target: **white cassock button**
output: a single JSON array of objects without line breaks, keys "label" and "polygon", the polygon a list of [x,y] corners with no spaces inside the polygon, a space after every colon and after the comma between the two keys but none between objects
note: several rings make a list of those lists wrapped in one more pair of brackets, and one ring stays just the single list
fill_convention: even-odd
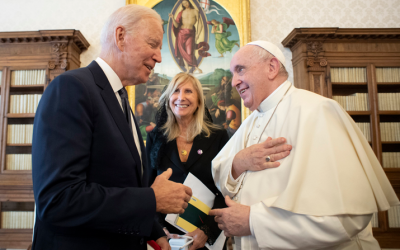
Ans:
[{"label": "white cassock button", "polygon": [[257,138],[257,136],[254,136],[253,139],[256,140]]},{"label": "white cassock button", "polygon": [[259,128],[261,126],[259,124],[255,127]]},{"label": "white cassock button", "polygon": [[262,114],[258,117],[263,117],[263,114]]}]

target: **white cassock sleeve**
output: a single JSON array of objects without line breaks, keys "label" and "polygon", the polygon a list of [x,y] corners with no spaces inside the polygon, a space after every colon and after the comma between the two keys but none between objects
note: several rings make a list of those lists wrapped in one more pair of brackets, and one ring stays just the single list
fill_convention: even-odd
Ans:
[{"label": "white cassock sleeve", "polygon": [[233,178],[232,174],[232,170],[231,170],[227,179],[227,181],[225,185],[226,190],[229,192],[230,197],[231,197],[236,194],[239,190],[240,184],[242,183],[245,176],[245,172],[244,172],[236,179]]},{"label": "white cassock sleeve", "polygon": [[250,217],[250,227],[253,237],[254,235],[260,248],[275,249],[317,249],[336,245],[348,241],[364,229],[369,223],[373,214],[359,215],[320,216],[313,216],[298,214],[277,208],[265,206],[262,202],[260,202],[251,206]]}]

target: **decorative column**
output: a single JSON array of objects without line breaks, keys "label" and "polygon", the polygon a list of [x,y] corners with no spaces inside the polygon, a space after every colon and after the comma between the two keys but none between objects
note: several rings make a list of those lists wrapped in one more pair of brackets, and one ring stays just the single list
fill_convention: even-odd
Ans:
[{"label": "decorative column", "polygon": [[67,64],[68,46],[68,39],[67,41],[59,42],[54,42],[52,45],[52,58],[53,60],[48,62],[49,75],[47,84],[51,82],[54,78],[67,70],[68,62]]},{"label": "decorative column", "polygon": [[324,58],[323,43],[320,41],[306,41],[307,47],[307,69],[309,77],[310,87],[310,91],[311,91],[324,96],[328,96],[328,77],[327,68],[328,62],[326,58]]}]

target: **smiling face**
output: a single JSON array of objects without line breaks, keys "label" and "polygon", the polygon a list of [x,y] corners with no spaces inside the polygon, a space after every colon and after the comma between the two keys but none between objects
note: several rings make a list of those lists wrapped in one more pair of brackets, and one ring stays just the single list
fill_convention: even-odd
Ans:
[{"label": "smiling face", "polygon": [[197,109],[199,105],[199,99],[198,94],[195,88],[193,82],[187,81],[178,86],[175,90],[170,97],[169,101],[169,105],[172,111],[177,119],[192,119],[194,114]]},{"label": "smiling face", "polygon": [[241,98],[243,99],[244,105],[252,111],[258,108],[262,101],[268,97],[269,93],[267,90],[268,88],[268,77],[267,68],[269,60],[265,62],[258,58],[258,57],[253,51],[255,46],[249,45],[241,48],[234,56],[231,62],[230,66],[230,70],[233,74],[232,83],[232,87],[236,88]]},{"label": "smiling face", "polygon": [[122,60],[126,79],[121,79],[124,86],[129,85],[135,85],[147,82],[150,74],[156,63],[161,63],[161,50],[163,33],[161,25],[156,19],[149,18],[141,20],[136,29],[139,30],[133,34],[125,34],[124,50],[121,55],[120,60]]}]

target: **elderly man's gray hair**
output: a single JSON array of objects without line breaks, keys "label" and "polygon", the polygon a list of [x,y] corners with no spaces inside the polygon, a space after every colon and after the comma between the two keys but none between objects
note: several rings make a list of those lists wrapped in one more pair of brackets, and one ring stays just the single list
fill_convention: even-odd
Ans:
[{"label": "elderly man's gray hair", "polygon": [[[139,27],[140,21],[148,19],[155,19],[159,21],[161,26],[162,21],[161,17],[156,11],[147,7],[133,4],[131,4],[120,8],[117,10],[109,17],[102,30],[100,40],[102,47],[102,52],[109,55],[117,53],[117,48],[115,42],[114,33],[117,26],[122,26],[126,29],[127,33],[132,35],[139,30],[146,27]],[[144,21],[142,24],[146,25]]]}]

